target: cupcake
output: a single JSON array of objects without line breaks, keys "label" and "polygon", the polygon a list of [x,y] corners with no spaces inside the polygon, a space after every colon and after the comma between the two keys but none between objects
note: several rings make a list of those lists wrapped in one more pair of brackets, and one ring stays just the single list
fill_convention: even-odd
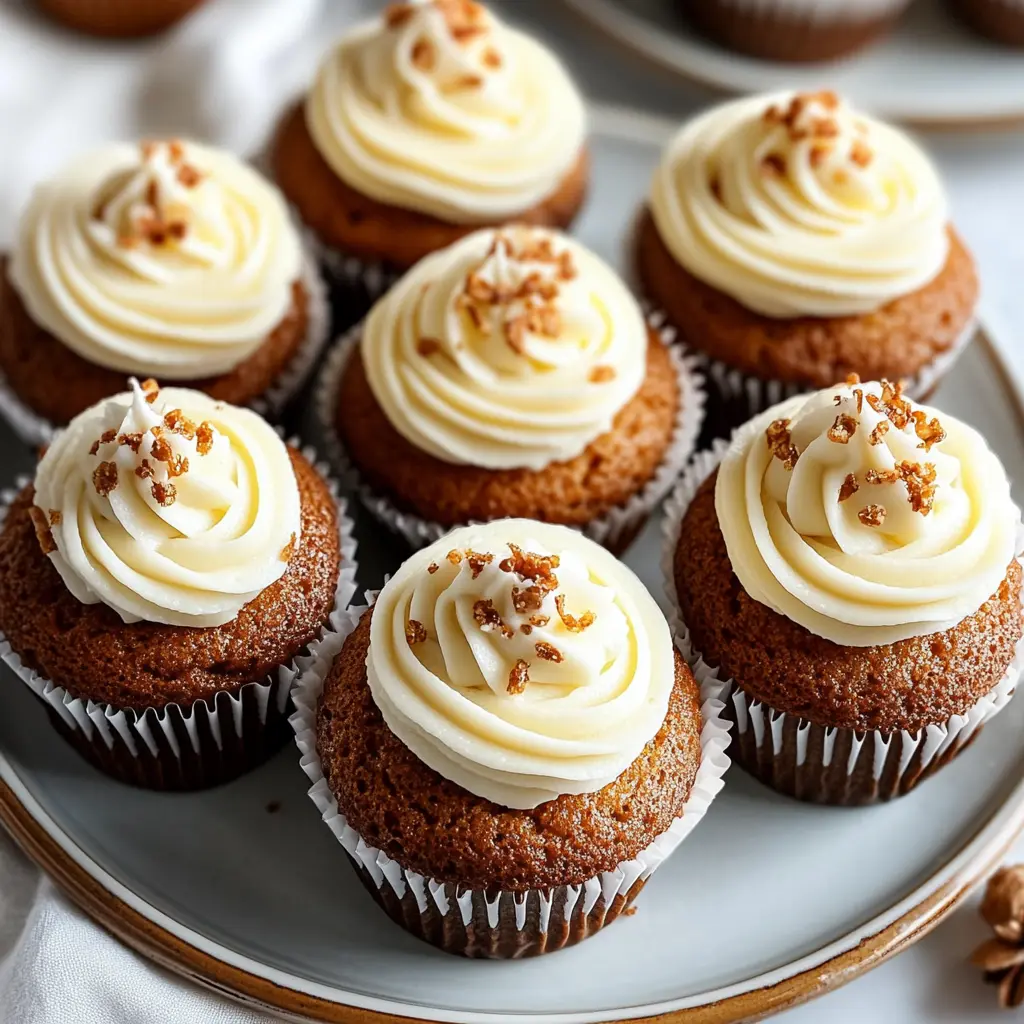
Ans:
[{"label": "cupcake", "polygon": [[354,611],[346,628],[325,640],[292,691],[297,710],[292,719],[313,799],[370,892],[392,918],[415,935],[449,952],[471,957],[518,958],[556,950],[589,937],[627,910],[652,873],[699,821],[723,783],[728,735],[719,719],[720,703],[703,695],[672,642],[662,612],[637,578],[602,548],[565,527],[512,519],[457,530],[409,559],[385,585],[371,609]]},{"label": "cupcake", "polygon": [[50,16],[71,28],[90,35],[113,38],[136,38],[159,33],[172,26],[201,4],[204,0],[37,0],[38,6]]},{"label": "cupcake", "polygon": [[123,390],[125,375],[151,376],[200,390],[231,404],[254,404],[263,412],[277,411],[298,387],[326,337],[328,312],[321,282],[277,189],[229,153],[189,143],[171,141],[107,145],[81,158],[37,190],[21,221],[0,282],[0,409],[28,442],[38,443],[86,409]]},{"label": "cupcake", "polygon": [[980,34],[996,42],[1012,47],[1024,47],[1024,0],[951,0],[952,8],[963,21]]},{"label": "cupcake", "polygon": [[948,221],[946,197],[935,167],[915,143],[897,129],[857,113],[830,92],[747,98],[718,106],[686,125],[669,145],[655,175],[648,205],[641,213],[635,237],[635,266],[645,292],[662,308],[685,342],[704,355],[718,401],[739,422],[788,395],[826,387],[854,372],[866,379],[904,379],[909,397],[920,398],[929,392],[971,335],[978,288],[973,261]]},{"label": "cupcake", "polygon": [[890,29],[908,5],[908,0],[739,0],[680,0],[682,11],[697,28],[719,44],[743,54],[770,61],[809,62],[833,59],[847,55],[882,36]]},{"label": "cupcake", "polygon": [[978,432],[942,412],[910,404],[899,385],[851,382],[789,400],[755,418],[712,451],[699,454],[669,504],[667,570],[679,611],[679,641],[698,677],[723,682],[727,716],[737,725],[733,755],[750,773],[774,789],[803,800],[834,804],[862,804],[902,796],[958,755],[1013,695],[1024,656],[1021,609],[1020,520],[1003,467]]},{"label": "cupcake", "polygon": [[295,662],[354,591],[354,545],[333,488],[306,454],[286,445],[258,415],[194,391],[131,381],[131,392],[107,399],[78,416],[52,442],[39,464],[33,483],[17,494],[6,492],[0,536],[0,654],[43,703],[59,731],[94,765],[122,781],[157,789],[194,789],[223,782],[255,766],[278,747],[286,732],[286,703]]},{"label": "cupcake", "polygon": [[281,188],[321,244],[328,266],[345,281],[362,284],[374,297],[395,274],[479,228],[517,221],[565,229],[573,220],[584,200],[588,181],[584,105],[580,95],[558,59],[534,39],[511,28],[474,0],[422,0],[391,5],[382,16],[347,33],[327,56],[306,99],[284,115],[271,148],[270,161]]},{"label": "cupcake", "polygon": [[316,399],[326,446],[345,471],[354,469],[367,507],[416,546],[436,540],[455,525],[510,516],[539,519],[579,527],[616,550],[624,549],[677,476],[693,446],[702,418],[703,394],[683,355],[646,322],[638,305],[614,271],[578,243],[550,230],[521,227],[479,231],[418,263],[373,308],[366,321],[342,338],[329,356]]}]

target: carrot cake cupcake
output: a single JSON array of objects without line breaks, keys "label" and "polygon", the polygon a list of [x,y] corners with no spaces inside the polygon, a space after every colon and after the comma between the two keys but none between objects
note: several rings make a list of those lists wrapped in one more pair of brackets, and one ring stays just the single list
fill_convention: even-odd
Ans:
[{"label": "carrot cake cupcake", "polygon": [[952,8],[966,24],[987,38],[1007,46],[1024,47],[1024,0],[951,0]]},{"label": "carrot cake cupcake", "polygon": [[112,38],[136,38],[155,34],[171,27],[200,5],[205,0],[37,0],[40,8],[53,18],[78,31],[91,35]]},{"label": "carrot cake cupcake", "polygon": [[514,221],[566,228],[581,207],[587,188],[586,122],[582,98],[558,59],[534,39],[510,27],[475,0],[421,0],[390,5],[382,16],[347,33],[327,56],[305,101],[284,115],[269,155],[278,184],[324,248],[329,266],[342,277],[378,292],[389,275],[380,270],[400,271],[476,229]]},{"label": "carrot cake cupcake", "polygon": [[109,398],[78,416],[54,439],[39,464],[34,481],[0,510],[0,655],[43,702],[61,733],[97,767],[126,782],[158,789],[193,789],[225,781],[257,764],[277,748],[285,731],[285,707],[296,656],[323,633],[331,612],[346,603],[354,589],[354,543],[332,487],[305,454],[285,444],[260,416],[193,391],[131,381],[131,392]]},{"label": "carrot cake cupcake", "polygon": [[362,496],[373,512],[419,547],[462,523],[513,515],[578,526],[618,551],[625,547],[677,476],[693,446],[702,418],[704,393],[677,346],[673,348],[649,325],[623,282],[605,263],[578,243],[551,230],[522,227],[477,232],[418,263],[373,308],[366,321],[342,338],[329,356],[318,392],[319,415],[329,451],[360,478]]},{"label": "carrot cake cupcake", "polygon": [[640,280],[651,301],[663,308],[685,342],[704,355],[719,398],[735,404],[739,420],[790,394],[824,387],[854,371],[866,379],[905,379],[909,396],[917,398],[929,392],[971,334],[978,289],[973,260],[949,223],[946,196],[937,171],[925,153],[903,132],[856,112],[831,92],[746,98],[718,106],[686,125],[666,149],[636,233],[635,262]]},{"label": "carrot cake cupcake", "polygon": [[312,796],[367,887],[392,918],[415,935],[450,952],[472,957],[519,958],[557,950],[592,935],[627,910],[654,870],[696,825],[723,784],[728,736],[719,719],[720,703],[703,695],[676,649],[657,604],[633,573],[597,544],[564,527],[512,519],[457,530],[414,556],[385,584],[371,609],[353,611],[346,626],[322,644],[293,691],[297,711],[292,720]]},{"label": "carrot cake cupcake", "polygon": [[769,61],[809,62],[833,59],[847,55],[883,36],[895,23],[908,5],[908,0],[756,0],[679,0],[682,10],[695,26],[717,42],[738,52]]},{"label": "carrot cake cupcake", "polygon": [[698,455],[669,505],[667,567],[680,617],[679,636],[690,663],[725,683],[726,714],[736,723],[735,757],[748,771],[777,790],[809,801],[855,805],[900,796],[956,757],[1013,694],[1022,665],[1020,515],[1000,461],[976,431],[947,414],[910,404],[898,384],[848,382],[788,401],[765,412],[735,433],[731,443]]},{"label": "carrot cake cupcake", "polygon": [[100,400],[123,391],[125,375],[154,376],[202,391],[231,404],[256,404],[261,411],[277,411],[301,382],[328,333],[328,311],[315,263],[306,257],[285,203],[274,186],[229,153],[184,141],[109,144],[80,158],[38,189],[21,219],[13,249],[0,276],[0,408],[24,438],[35,444]]}]

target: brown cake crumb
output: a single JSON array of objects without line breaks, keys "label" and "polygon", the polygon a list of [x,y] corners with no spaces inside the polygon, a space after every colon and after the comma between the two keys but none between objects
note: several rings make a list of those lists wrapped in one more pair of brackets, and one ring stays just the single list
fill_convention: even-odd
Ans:
[{"label": "brown cake crumb", "polygon": [[51,526],[42,510],[33,505],[29,507],[29,513],[41,551],[46,555],[58,550],[52,534]]},{"label": "brown cake crumb", "polygon": [[844,502],[854,495],[860,489],[855,474],[851,473],[846,476],[840,489],[838,498],[839,502]]},{"label": "brown cake crumb", "polygon": [[879,527],[884,523],[886,516],[886,509],[882,506],[875,504],[864,506],[858,513],[859,520],[865,525],[871,527]]},{"label": "brown cake crumb", "polygon": [[508,694],[515,696],[520,695],[525,692],[529,677],[528,673],[529,667],[529,662],[519,658],[510,673],[507,689]]},{"label": "brown cake crumb", "polygon": [[555,663],[559,663],[563,662],[564,658],[561,652],[551,644],[543,641],[535,643],[535,649],[539,658]]},{"label": "brown cake crumb", "polygon": [[832,426],[827,433],[828,439],[832,442],[847,445],[855,433],[857,428],[857,423],[855,419],[849,415],[841,414],[836,419]]},{"label": "brown cake crumb", "polygon": [[415,619],[411,619],[406,623],[405,630],[405,634],[407,642],[410,646],[424,642],[429,638],[426,630],[422,623]]},{"label": "brown cake crumb", "polygon": [[555,605],[562,622],[570,632],[582,632],[593,624],[596,619],[596,614],[588,610],[579,619],[565,611],[565,597],[562,593],[555,597]]},{"label": "brown cake crumb", "polygon": [[115,462],[101,462],[92,473],[92,482],[97,494],[104,497],[110,494],[118,486],[118,471]]},{"label": "brown cake crumb", "polygon": [[154,481],[151,487],[151,491],[154,499],[157,503],[163,507],[168,507],[174,504],[176,497],[176,488],[174,484],[169,482],[164,483],[159,481]]},{"label": "brown cake crumb", "polygon": [[791,441],[790,424],[790,419],[779,419],[770,424],[766,432],[766,439],[768,447],[774,457],[782,461],[787,470],[793,470],[799,458],[799,453]]}]

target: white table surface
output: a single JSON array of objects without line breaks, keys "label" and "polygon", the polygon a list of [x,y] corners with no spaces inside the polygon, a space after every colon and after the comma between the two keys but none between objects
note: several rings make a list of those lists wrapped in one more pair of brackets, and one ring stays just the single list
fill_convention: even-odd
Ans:
[{"label": "white table surface", "polygon": [[[983,313],[1018,379],[1024,381],[1024,241],[1024,130],[994,132],[931,134],[925,138],[944,171],[952,198],[954,221],[978,260],[983,284]],[[775,1018],[788,1024],[836,1024],[952,1022],[975,1024],[1013,1019],[997,1008],[995,990],[980,983],[978,972],[965,962],[972,949],[987,936],[987,928],[977,915],[977,895],[923,940],[881,967],[828,996]],[[590,97],[603,102],[636,106],[679,119],[711,100],[712,94],[652,68],[588,28],[555,0],[495,0],[508,14],[544,36],[562,53]],[[281,79],[297,85],[340,26],[380,6],[375,0],[324,0],[318,27],[299,43],[291,58],[296,67]],[[0,121],[6,111],[38,108],[41,121],[52,108],[55,83],[41,80],[29,94],[4,92],[4,69],[0,66]],[[103,133],[79,121],[72,133],[52,131],[52,163]],[[18,197],[11,188],[0,200],[0,243],[9,240]],[[94,51],[113,75],[121,62],[128,63],[123,50]],[[4,156],[5,172],[16,167],[17,154]],[[1009,857],[1024,862],[1024,839]],[[65,35],[59,45],[74,46],[74,41]],[[827,86],[827,71],[823,71],[822,86]]]}]

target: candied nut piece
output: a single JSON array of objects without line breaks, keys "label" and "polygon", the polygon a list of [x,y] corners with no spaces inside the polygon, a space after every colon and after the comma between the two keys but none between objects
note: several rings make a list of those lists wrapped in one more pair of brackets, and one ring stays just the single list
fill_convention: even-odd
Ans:
[{"label": "candied nut piece", "polygon": [[875,504],[864,506],[858,513],[858,518],[865,526],[874,527],[879,527],[884,523],[886,516],[886,509],[882,506]]},{"label": "candied nut piece", "polygon": [[790,419],[779,419],[772,422],[766,430],[766,439],[768,447],[774,457],[782,461],[787,470],[793,470],[799,458],[799,453],[791,441],[790,424]]},{"label": "candied nut piece", "polygon": [[410,646],[424,642],[429,638],[426,630],[422,623],[414,619],[409,619],[405,626],[405,634],[407,642]]},{"label": "candied nut piece", "polygon": [[529,668],[529,663],[522,659],[518,659],[510,673],[507,689],[508,694],[513,695],[520,695],[525,691],[529,678],[528,672]]}]

